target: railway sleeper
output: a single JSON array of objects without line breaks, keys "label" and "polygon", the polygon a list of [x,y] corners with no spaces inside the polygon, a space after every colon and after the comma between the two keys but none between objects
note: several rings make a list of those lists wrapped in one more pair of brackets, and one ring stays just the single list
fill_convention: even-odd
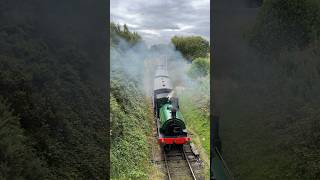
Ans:
[{"label": "railway sleeper", "polygon": [[183,157],[171,157],[167,159],[168,162],[173,161],[183,161],[186,159]]},{"label": "railway sleeper", "polygon": [[167,154],[166,153],[167,157],[174,156],[184,156],[180,153],[175,153],[177,154]]}]

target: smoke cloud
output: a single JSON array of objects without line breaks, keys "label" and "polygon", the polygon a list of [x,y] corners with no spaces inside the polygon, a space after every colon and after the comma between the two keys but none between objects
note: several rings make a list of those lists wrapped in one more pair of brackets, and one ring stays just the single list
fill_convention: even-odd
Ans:
[{"label": "smoke cloud", "polygon": [[110,52],[111,58],[111,80],[116,71],[120,71],[124,73],[128,78],[133,78],[138,81],[141,81],[141,87],[139,87],[147,96],[151,96],[153,88],[155,68],[158,65],[165,65],[169,73],[170,78],[174,88],[173,96],[176,96],[179,91],[186,88],[191,89],[196,87],[197,81],[189,77],[187,73],[191,65],[182,55],[179,51],[176,50],[173,44],[159,44],[149,47],[142,41],[134,45],[133,45],[122,39],[119,36],[120,42],[116,47],[111,47]]}]

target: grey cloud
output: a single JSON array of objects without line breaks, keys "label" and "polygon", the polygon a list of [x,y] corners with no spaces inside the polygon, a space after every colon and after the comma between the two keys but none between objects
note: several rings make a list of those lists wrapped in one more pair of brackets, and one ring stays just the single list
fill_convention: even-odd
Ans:
[{"label": "grey cloud", "polygon": [[133,30],[138,31],[149,45],[159,43],[168,43],[173,35],[200,35],[209,40],[210,30],[210,0],[111,0],[111,20],[121,24],[125,23],[128,24],[129,28]]}]

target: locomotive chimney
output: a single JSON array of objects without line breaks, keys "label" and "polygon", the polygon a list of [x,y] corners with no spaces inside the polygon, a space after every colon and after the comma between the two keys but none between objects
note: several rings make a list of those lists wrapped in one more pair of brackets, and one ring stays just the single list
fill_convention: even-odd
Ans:
[{"label": "locomotive chimney", "polygon": [[176,108],[172,108],[171,112],[172,116],[172,119],[175,119],[176,117]]}]

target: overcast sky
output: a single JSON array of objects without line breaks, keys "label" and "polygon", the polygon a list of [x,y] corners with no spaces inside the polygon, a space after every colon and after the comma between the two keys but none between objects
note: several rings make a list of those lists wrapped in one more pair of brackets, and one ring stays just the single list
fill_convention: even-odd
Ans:
[{"label": "overcast sky", "polygon": [[198,35],[202,36],[208,40],[210,39],[210,0],[111,0],[110,5],[110,21],[121,24],[127,24],[130,30],[138,32],[146,42],[149,45],[161,43],[169,43],[172,36],[177,35]]}]

